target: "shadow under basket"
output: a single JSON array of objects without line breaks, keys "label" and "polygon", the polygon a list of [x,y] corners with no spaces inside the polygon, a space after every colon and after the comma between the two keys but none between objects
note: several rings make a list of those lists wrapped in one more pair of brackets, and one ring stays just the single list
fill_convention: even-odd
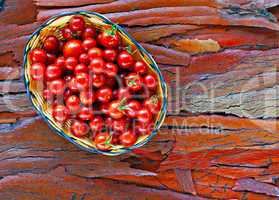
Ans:
[{"label": "shadow under basket", "polygon": [[[24,80],[28,95],[34,107],[52,129],[59,135],[65,138],[82,149],[93,153],[97,153],[111,156],[126,153],[147,143],[157,132],[164,120],[167,110],[167,87],[162,75],[157,65],[153,59],[144,48],[139,45],[126,31],[103,16],[97,13],[83,11],[78,12],[64,13],[53,17],[48,20],[37,29],[31,36],[24,50],[24,65],[23,63]],[[50,35],[55,35],[58,39],[62,39],[61,31],[60,30],[67,25],[70,19],[73,15],[79,15],[83,16],[87,24],[92,24],[98,30],[102,30],[110,28],[112,26],[116,27],[119,34],[122,40],[122,45],[129,45],[136,50],[134,55],[136,59],[140,59],[146,62],[149,66],[150,70],[154,72],[157,76],[159,81],[158,93],[162,102],[161,109],[156,118],[154,129],[149,135],[139,137],[136,143],[132,146],[127,148],[120,145],[114,146],[110,151],[101,151],[96,148],[90,137],[80,138],[76,137],[70,133],[69,128],[71,121],[69,120],[62,124],[55,122],[51,114],[51,105],[46,102],[40,92],[43,88],[42,83],[34,81],[30,78],[30,62],[28,58],[28,53],[35,48],[42,47],[44,40]]]}]

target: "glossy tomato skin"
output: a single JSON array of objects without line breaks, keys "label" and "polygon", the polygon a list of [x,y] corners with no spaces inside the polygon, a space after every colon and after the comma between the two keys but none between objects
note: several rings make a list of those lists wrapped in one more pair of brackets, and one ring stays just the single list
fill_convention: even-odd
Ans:
[{"label": "glossy tomato skin", "polygon": [[113,100],[115,101],[110,102],[109,106],[109,110],[108,113],[110,117],[114,119],[118,119],[122,118],[124,114],[123,110],[121,110],[121,101],[117,100]]},{"label": "glossy tomato skin", "polygon": [[137,136],[133,131],[129,129],[129,130],[126,131],[122,133],[119,137],[120,142],[123,146],[128,147],[129,147],[135,144],[137,140]]},{"label": "glossy tomato skin", "polygon": [[68,85],[69,89],[73,92],[78,92],[79,90],[77,86],[77,82],[76,77],[72,77],[70,81],[69,79]]},{"label": "glossy tomato skin", "polygon": [[78,89],[82,91],[82,90],[86,90],[89,86],[89,75],[86,73],[80,73],[76,75],[76,85]]},{"label": "glossy tomato skin", "polygon": [[138,74],[133,72],[129,74],[125,77],[125,83],[126,85],[131,91],[136,92],[142,89],[143,82],[142,77]]},{"label": "glossy tomato skin", "polygon": [[154,124],[152,123],[136,123],[135,126],[135,132],[140,136],[149,135],[152,131],[154,128]]},{"label": "glossy tomato skin", "polygon": [[95,74],[100,74],[104,72],[105,66],[105,62],[101,57],[97,57],[92,59],[91,58],[90,66],[89,64],[89,69]]},{"label": "glossy tomato skin", "polygon": [[99,133],[95,136],[94,141],[95,144],[97,149],[104,151],[107,151],[111,149],[111,144],[109,144],[109,141],[111,138],[110,134],[107,132],[101,132]]},{"label": "glossy tomato skin", "polygon": [[83,31],[85,27],[85,22],[83,18],[84,17],[78,16],[73,16],[70,20],[69,24],[69,28],[73,31],[77,32],[78,31]]},{"label": "glossy tomato skin", "polygon": [[82,137],[88,134],[90,129],[89,128],[89,127],[85,122],[77,120],[73,120],[75,121],[71,124],[70,130],[73,135],[77,137]]},{"label": "glossy tomato skin", "polygon": [[160,111],[161,107],[161,102],[158,97],[159,96],[154,95],[150,97],[145,100],[144,101],[143,106],[144,104],[144,107],[148,108],[152,114],[156,114]]},{"label": "glossy tomato skin", "polygon": [[103,86],[105,83],[105,78],[103,74],[93,74],[92,79],[92,84],[95,88],[99,88]]},{"label": "glossy tomato skin", "polygon": [[114,62],[116,60],[117,56],[117,51],[114,49],[105,49],[103,52],[103,56],[106,61],[109,62]]},{"label": "glossy tomato skin", "polygon": [[100,110],[102,114],[107,115],[109,112],[109,103],[102,103],[100,106]]},{"label": "glossy tomato skin", "polygon": [[37,48],[33,50],[30,53],[30,59],[32,63],[44,63],[42,64],[46,63],[47,59],[47,55],[45,51],[42,49]]},{"label": "glossy tomato skin", "polygon": [[82,64],[77,64],[75,68],[74,69],[74,74],[76,75],[80,73],[87,73],[88,72],[88,68],[85,64],[81,63]]},{"label": "glossy tomato skin", "polygon": [[42,63],[33,63],[30,68],[30,74],[32,79],[35,80],[42,80],[44,79],[46,66]]},{"label": "glossy tomato skin", "polygon": [[95,40],[92,38],[86,38],[82,43],[82,47],[83,47],[85,51],[87,51],[92,48],[96,46],[96,40]]},{"label": "glossy tomato skin", "polygon": [[64,91],[63,96],[64,101],[66,101],[67,98],[73,95],[73,92],[68,88]]},{"label": "glossy tomato skin", "polygon": [[79,111],[80,107],[80,101],[79,97],[75,95],[72,95],[68,97],[65,102],[67,107],[70,111],[72,113],[77,113]]},{"label": "glossy tomato skin", "polygon": [[53,107],[52,114],[53,117],[56,122],[62,123],[66,121],[68,119],[69,115],[70,112],[69,112],[68,108],[63,105],[57,105]]},{"label": "glossy tomato skin", "polygon": [[66,85],[64,80],[62,79],[58,79],[50,81],[48,85],[48,89],[52,92],[53,95],[62,95],[64,92]]},{"label": "glossy tomato skin", "polygon": [[78,115],[79,119],[84,120],[82,121],[87,121],[92,120],[93,116],[94,116],[93,111],[93,110],[87,107],[82,107],[79,112]]},{"label": "glossy tomato skin", "polygon": [[94,48],[89,49],[87,55],[88,53],[88,57],[90,61],[91,60],[97,57],[102,57],[103,56],[103,52],[100,48],[96,47],[92,47]]},{"label": "glossy tomato skin", "polygon": [[110,101],[112,97],[112,90],[109,88],[104,86],[104,87],[101,88],[97,90],[97,97],[98,101],[103,102],[101,103],[106,103]]},{"label": "glossy tomato skin", "polygon": [[45,40],[43,46],[43,47],[46,51],[50,53],[54,53],[58,51],[59,49],[59,41],[55,36],[51,35],[52,36],[48,36]]},{"label": "glossy tomato skin", "polygon": [[81,91],[80,94],[80,99],[83,105],[88,106],[92,106],[92,105],[94,102],[96,98],[93,92],[94,91]]},{"label": "glossy tomato skin", "polygon": [[49,81],[60,78],[61,74],[62,76],[62,72],[61,68],[54,64],[50,64],[52,65],[48,65],[45,72],[46,79]]},{"label": "glossy tomato skin", "polygon": [[114,48],[118,47],[118,46],[120,42],[120,38],[118,34],[116,33],[111,33],[110,35],[109,31],[103,31],[103,32],[99,34],[97,40],[98,38],[98,43],[104,47],[107,48]]},{"label": "glossy tomato skin", "polygon": [[43,92],[43,97],[46,101],[50,103],[53,102],[54,98],[54,96],[49,89],[44,89]]},{"label": "glossy tomato skin", "polygon": [[69,40],[73,39],[73,35],[74,35],[72,31],[69,27],[67,27],[62,30],[62,35],[64,39]]},{"label": "glossy tomato skin", "polygon": [[140,74],[145,74],[147,71],[147,65],[142,61],[136,61],[134,64],[134,71]]},{"label": "glossy tomato skin", "polygon": [[55,63],[56,59],[55,55],[51,53],[47,53],[47,62],[46,60],[47,65]]},{"label": "glossy tomato skin", "polygon": [[152,114],[148,109],[144,107],[145,108],[140,108],[142,109],[138,110],[137,115],[137,120],[142,123],[149,123],[152,119]]},{"label": "glossy tomato skin", "polygon": [[104,67],[104,71],[107,76],[112,78],[116,76],[117,76],[118,68],[114,63],[109,62],[107,63],[106,63]]},{"label": "glossy tomato skin", "polygon": [[105,82],[106,86],[111,87],[109,88],[114,88],[116,85],[116,81],[115,77],[106,77]]},{"label": "glossy tomato skin", "polygon": [[118,64],[121,68],[126,69],[131,69],[134,63],[134,60],[132,55],[126,51],[122,51],[122,52],[118,54],[117,61]]},{"label": "glossy tomato skin", "polygon": [[73,39],[67,42],[66,43],[63,48],[63,53],[64,57],[68,58],[69,57],[73,57],[78,58],[83,51],[82,42],[79,40]]},{"label": "glossy tomato skin", "polygon": [[90,62],[88,55],[89,54],[83,53],[79,56],[79,62],[82,64],[88,65]]},{"label": "glossy tomato skin", "polygon": [[147,88],[151,90],[155,90],[157,88],[158,82],[158,81],[155,75],[153,74],[149,74],[145,76],[143,80],[144,84]]},{"label": "glossy tomato skin", "polygon": [[139,101],[135,100],[131,99],[133,100],[129,100],[125,106],[127,107],[124,111],[127,116],[131,118],[135,118],[137,115],[137,114],[141,107],[141,103]]},{"label": "glossy tomato skin", "polygon": [[65,61],[65,68],[68,70],[73,71],[78,63],[78,60],[74,57],[68,57]]},{"label": "glossy tomato skin", "polygon": [[121,132],[125,132],[128,128],[129,123],[128,122],[125,118],[121,118],[119,119],[113,119],[111,123],[111,126],[113,130]]},{"label": "glossy tomato skin", "polygon": [[104,126],[104,121],[102,117],[98,116],[94,116],[90,122],[89,125],[91,129],[92,132],[95,133],[101,131],[103,126]]},{"label": "glossy tomato skin", "polygon": [[126,99],[127,100],[131,98],[132,96],[128,88],[123,87],[119,88],[116,92],[115,96],[116,96],[118,100]]},{"label": "glossy tomato skin", "polygon": [[60,56],[56,59],[55,64],[56,65],[58,66],[62,69],[66,68],[65,67],[66,62],[64,57],[62,56]]},{"label": "glossy tomato skin", "polygon": [[96,29],[93,27],[88,27],[84,29],[82,36],[83,39],[90,38],[95,38],[96,36]]}]

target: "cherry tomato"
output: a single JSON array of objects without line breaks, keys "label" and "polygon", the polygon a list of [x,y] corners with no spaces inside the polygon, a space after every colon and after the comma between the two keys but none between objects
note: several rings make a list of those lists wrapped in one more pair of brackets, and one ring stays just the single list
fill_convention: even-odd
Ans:
[{"label": "cherry tomato", "polygon": [[89,60],[91,60],[97,57],[102,57],[103,56],[103,52],[100,48],[96,47],[92,47],[94,48],[89,49],[87,53],[88,55]]},{"label": "cherry tomato", "polygon": [[66,101],[68,97],[72,96],[73,94],[73,93],[70,89],[66,89],[64,92],[63,97],[64,97],[64,101]]},{"label": "cherry tomato", "polygon": [[57,52],[58,49],[59,51],[59,41],[55,36],[51,35],[52,36],[48,36],[45,40],[43,46],[44,49],[48,52],[53,53]]},{"label": "cherry tomato", "polygon": [[80,73],[87,73],[88,71],[88,67],[84,64],[80,64],[76,65],[76,66],[74,70],[74,72],[76,75]]},{"label": "cherry tomato", "polygon": [[118,100],[113,100],[115,101],[110,102],[109,106],[109,110],[108,112],[109,116],[113,118],[114,119],[119,119],[123,117],[124,113],[122,107],[122,102]]},{"label": "cherry tomato", "polygon": [[150,123],[136,123],[135,128],[135,132],[140,136],[149,135],[151,133],[154,128],[154,124]]},{"label": "cherry tomato", "polygon": [[76,77],[75,77],[71,78],[71,79],[68,83],[68,85],[69,89],[73,92],[78,92],[79,90],[77,86],[77,84]]},{"label": "cherry tomato", "polygon": [[151,90],[155,90],[156,89],[158,84],[156,76],[152,74],[147,74],[149,75],[146,75],[143,79],[144,84],[147,88]]},{"label": "cherry tomato", "polygon": [[68,57],[65,62],[65,68],[68,70],[73,71],[76,66],[78,63],[77,59],[74,57]]},{"label": "cherry tomato", "polygon": [[107,30],[109,31],[104,31],[98,35],[98,43],[107,48],[115,48],[119,45],[120,41],[120,37],[119,36],[116,32],[114,32]]},{"label": "cherry tomato", "polygon": [[140,108],[142,109],[138,110],[137,115],[137,120],[142,123],[149,123],[152,119],[152,114],[148,109],[144,107],[145,108]]},{"label": "cherry tomato", "polygon": [[133,72],[129,74],[125,77],[125,83],[126,85],[130,90],[135,92],[141,90],[142,88],[143,81],[140,75],[136,73]]},{"label": "cherry tomato", "polygon": [[122,51],[118,56],[117,58],[117,62],[120,67],[124,69],[131,69],[132,65],[133,67],[134,61],[134,60],[131,54],[130,54],[126,51]]},{"label": "cherry tomato", "polygon": [[88,88],[89,86],[89,75],[86,73],[80,73],[76,75],[76,85],[79,90],[84,90]]},{"label": "cherry tomato", "polygon": [[71,29],[67,27],[62,30],[62,35],[64,39],[69,40],[73,39],[73,35],[74,35]]},{"label": "cherry tomato", "polygon": [[65,102],[68,109],[73,113],[77,113],[80,109],[80,101],[79,97],[75,95],[72,95],[68,97]]},{"label": "cherry tomato", "polygon": [[92,109],[91,109],[87,107],[82,107],[79,112],[78,115],[79,119],[84,120],[82,121],[87,121],[92,120],[93,116],[94,116],[93,113]]},{"label": "cherry tomato", "polygon": [[47,59],[47,55],[45,51],[41,49],[37,48],[33,50],[30,53],[30,59],[32,63],[46,63]]},{"label": "cherry tomato", "polygon": [[111,100],[112,96],[112,90],[110,88],[106,87],[103,87],[97,90],[97,98],[100,102],[105,103],[109,102]]},{"label": "cherry tomato", "polygon": [[147,65],[142,61],[136,61],[134,65],[134,71],[140,74],[145,74],[147,71]]},{"label": "cherry tomato", "polygon": [[135,118],[136,117],[139,110],[140,110],[141,106],[140,102],[136,100],[130,100],[126,103],[128,104],[125,104],[126,109],[124,111],[127,116],[131,118]]},{"label": "cherry tomato", "polygon": [[158,97],[157,95],[155,95],[151,96],[152,97],[146,99],[143,104],[145,107],[149,109],[149,110],[152,114],[156,114],[160,111],[161,107],[161,102]]},{"label": "cherry tomato", "polygon": [[103,56],[106,61],[110,62],[114,62],[116,60],[117,56],[117,51],[114,49],[105,49],[103,52]]},{"label": "cherry tomato", "polygon": [[89,64],[89,69],[95,74],[100,74],[104,72],[105,66],[105,62],[102,58],[98,57],[91,59],[90,66]]},{"label": "cherry tomato", "polygon": [[46,62],[48,65],[51,64],[55,63],[56,59],[55,55],[50,53],[47,53],[47,61]]},{"label": "cherry tomato", "polygon": [[98,116],[94,116],[90,122],[89,125],[91,129],[92,132],[95,133],[101,131],[104,124],[104,121],[102,117]]},{"label": "cherry tomato", "polygon": [[70,112],[69,112],[68,108],[63,105],[58,105],[54,106],[54,107],[52,111],[52,115],[55,121],[61,123],[65,122],[68,119],[69,115]]},{"label": "cherry tomato", "polygon": [[79,62],[83,64],[88,65],[90,62],[88,55],[86,53],[82,53],[79,58]]},{"label": "cherry tomato", "polygon": [[85,122],[77,120],[75,120],[71,125],[70,130],[73,135],[77,137],[82,137],[88,134],[90,129],[89,128],[89,127]]},{"label": "cherry tomato", "polygon": [[129,125],[127,120],[125,118],[121,118],[119,119],[113,119],[112,122],[111,126],[113,130],[123,132],[127,130],[128,126]]},{"label": "cherry tomato", "polygon": [[45,72],[46,79],[49,81],[52,80],[59,78],[60,78],[60,77],[62,73],[62,72],[61,68],[54,64],[50,64],[52,65],[48,65]]},{"label": "cherry tomato", "polygon": [[70,20],[69,24],[69,28],[73,31],[83,31],[85,27],[85,22],[83,18],[84,17],[78,16],[73,16]]},{"label": "cherry tomato", "polygon": [[96,32],[95,28],[91,27],[88,27],[84,29],[82,36],[83,39],[90,38],[94,38],[96,36]]},{"label": "cherry tomato", "polygon": [[55,64],[61,68],[62,69],[66,68],[65,67],[66,62],[64,57],[62,56],[60,56],[56,59]]},{"label": "cherry tomato", "polygon": [[99,133],[95,136],[94,141],[95,144],[97,149],[104,151],[107,151],[111,149],[111,143],[110,145],[111,138],[110,134],[107,132],[101,132]]},{"label": "cherry tomato", "polygon": [[109,112],[109,104],[107,103],[102,104],[100,105],[100,109],[101,113],[107,115]]},{"label": "cherry tomato", "polygon": [[114,63],[109,62],[105,64],[104,69],[105,74],[109,77],[113,77],[117,76],[118,68]]},{"label": "cherry tomato", "polygon": [[105,78],[103,74],[93,74],[92,79],[92,85],[97,88],[99,88],[104,85],[105,81]]},{"label": "cherry tomato", "polygon": [[137,135],[131,130],[130,129],[122,133],[119,137],[120,143],[126,147],[129,147],[136,143],[137,139]]},{"label": "cherry tomato", "polygon": [[44,78],[45,72],[45,68],[46,68],[44,64],[42,63],[33,63],[30,68],[30,74],[32,79],[35,80],[42,80]]},{"label": "cherry tomato", "polygon": [[131,96],[131,93],[130,93],[128,88],[127,88],[122,87],[118,89],[116,95],[117,99],[121,100],[125,98],[127,99],[131,98],[132,94]]},{"label": "cherry tomato", "polygon": [[50,81],[48,87],[48,88],[52,93],[52,94],[56,95],[60,95],[64,93],[65,87],[65,81],[61,79],[55,79],[57,80]]},{"label": "cherry tomato", "polygon": [[91,38],[86,38],[82,43],[82,47],[83,47],[85,51],[87,51],[92,48],[96,46],[96,40],[95,40]]},{"label": "cherry tomato", "polygon": [[46,101],[50,103],[51,102],[54,100],[54,96],[50,90],[48,89],[44,89],[43,93],[43,97]]},{"label": "cherry tomato", "polygon": [[64,45],[63,49],[63,53],[64,57],[68,58],[69,57],[73,57],[78,58],[83,51],[82,42],[80,40],[76,40],[74,39],[69,41]]},{"label": "cherry tomato", "polygon": [[115,87],[116,83],[116,81],[115,77],[106,77],[105,83],[106,85],[107,86],[111,88]]},{"label": "cherry tomato", "polygon": [[93,92],[94,91],[82,91],[80,94],[80,99],[83,105],[87,106],[91,106],[95,100],[96,98]]}]

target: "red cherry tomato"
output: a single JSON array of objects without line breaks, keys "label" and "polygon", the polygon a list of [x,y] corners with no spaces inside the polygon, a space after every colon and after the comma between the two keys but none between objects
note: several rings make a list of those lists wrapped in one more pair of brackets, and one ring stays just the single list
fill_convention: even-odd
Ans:
[{"label": "red cherry tomato", "polygon": [[84,90],[88,88],[89,86],[89,75],[86,73],[80,73],[76,75],[76,85],[79,90]]},{"label": "red cherry tomato", "polygon": [[33,50],[30,53],[30,59],[32,63],[38,63],[36,62],[42,63],[46,63],[47,59],[47,55],[45,51],[41,49],[37,48]]},{"label": "red cherry tomato", "polygon": [[49,89],[44,89],[43,94],[44,99],[48,102],[50,103],[53,102],[54,98],[54,96]]},{"label": "red cherry tomato", "polygon": [[79,57],[79,62],[83,64],[88,65],[90,62],[88,55],[86,53],[82,53]]},{"label": "red cherry tomato", "polygon": [[91,106],[95,100],[96,98],[93,92],[94,91],[82,91],[80,94],[80,99],[83,105],[87,106]]},{"label": "red cherry tomato", "polygon": [[71,29],[67,27],[62,30],[62,35],[64,39],[69,40],[73,39],[73,35],[74,35]]},{"label": "red cherry tomato", "polygon": [[111,125],[111,126],[113,130],[123,132],[127,130],[129,125],[128,121],[124,118],[119,118],[121,119],[113,119]]},{"label": "red cherry tomato", "polygon": [[117,99],[121,100],[125,98],[128,99],[130,99],[132,95],[130,94],[132,93],[130,93],[128,88],[124,88],[122,87],[118,89],[116,95]]},{"label": "red cherry tomato", "polygon": [[152,114],[156,114],[160,111],[161,107],[161,102],[158,97],[157,95],[155,95],[151,96],[152,97],[146,99],[143,104],[145,107],[149,109],[149,110]]},{"label": "red cherry tomato", "polygon": [[69,116],[69,112],[68,108],[63,105],[57,105],[56,107],[55,105],[52,111],[52,115],[55,121],[61,123],[65,122],[68,118]]},{"label": "red cherry tomato", "polygon": [[149,135],[151,133],[154,128],[154,124],[150,123],[136,123],[135,128],[135,132],[140,136]]},{"label": "red cherry tomato", "polygon": [[94,116],[92,120],[90,121],[89,125],[91,129],[92,132],[95,133],[101,131],[101,130],[104,125],[104,121],[102,117],[98,116]]},{"label": "red cherry tomato", "polygon": [[128,130],[124,132],[119,136],[120,143],[126,147],[129,147],[136,143],[137,139],[137,135],[131,130]]},{"label": "red cherry tomato", "polygon": [[76,65],[76,66],[74,70],[74,72],[76,75],[80,73],[87,73],[88,71],[88,67],[84,64],[80,64]]},{"label": "red cherry tomato", "polygon": [[30,68],[30,74],[32,79],[35,80],[42,80],[44,78],[45,72],[45,68],[46,68],[44,64],[42,63],[33,63]]},{"label": "red cherry tomato", "polygon": [[87,121],[92,120],[93,116],[94,116],[93,113],[92,109],[91,109],[87,107],[83,107],[79,110],[81,111],[78,113],[79,120],[80,119],[84,121]]},{"label": "red cherry tomato", "polygon": [[100,48],[96,47],[92,47],[94,48],[89,49],[87,53],[88,55],[89,60],[91,60],[97,57],[102,57],[103,56],[103,52]]},{"label": "red cherry tomato", "polygon": [[140,102],[136,100],[129,100],[125,106],[126,109],[124,111],[127,116],[131,118],[135,118],[136,117],[139,110],[140,110],[141,106]]},{"label": "red cherry tomato", "polygon": [[77,120],[75,120],[71,125],[70,130],[73,135],[77,137],[82,137],[88,134],[90,129],[89,128],[89,127],[85,122]]},{"label": "red cherry tomato", "polygon": [[56,59],[55,55],[50,53],[47,53],[47,61],[46,62],[48,65],[51,64],[55,63]]},{"label": "red cherry tomato", "polygon": [[117,51],[114,49],[105,49],[103,52],[103,56],[106,61],[110,62],[114,62],[116,60],[117,56]]},{"label": "red cherry tomato", "polygon": [[122,51],[118,56],[117,58],[117,62],[120,67],[124,69],[131,69],[132,65],[133,67],[134,61],[133,56],[126,51]]},{"label": "red cherry tomato", "polygon": [[43,46],[43,47],[47,52],[54,53],[58,51],[59,49],[59,41],[55,36],[51,35],[52,36],[48,36],[45,40]]},{"label": "red cherry tomato", "polygon": [[143,78],[144,84],[147,88],[151,90],[155,90],[157,88],[158,82],[156,76],[152,74],[149,74],[147,75]]},{"label": "red cherry tomato", "polygon": [[85,27],[85,22],[83,18],[84,17],[78,16],[74,16],[70,19],[69,26],[69,27],[71,30],[76,32],[77,31],[83,31]]},{"label": "red cherry tomato", "polygon": [[83,47],[85,51],[87,51],[92,48],[96,46],[96,40],[95,40],[91,38],[86,38],[82,43],[82,47]]},{"label": "red cherry tomato", "polygon": [[140,75],[136,73],[133,72],[129,74],[125,77],[125,83],[126,85],[130,90],[135,92],[141,90],[142,88],[143,81]]},{"label": "red cherry tomato", "polygon": [[68,58],[69,57],[73,57],[77,58],[79,57],[82,52],[83,54],[83,49],[82,44],[80,40],[74,40],[74,39],[69,41],[64,45],[63,49],[63,53],[64,57]]},{"label": "red cherry tomato", "polygon": [[68,70],[73,71],[76,66],[78,63],[77,59],[74,57],[68,57],[65,62],[65,68]]},{"label": "red cherry tomato", "polygon": [[115,87],[116,83],[116,81],[115,77],[106,77],[105,83],[106,85],[107,86],[111,88]]},{"label": "red cherry tomato", "polygon": [[103,74],[93,74],[92,79],[92,85],[97,88],[99,88],[104,85],[105,81],[105,78]]},{"label": "red cherry tomato", "polygon": [[52,93],[52,94],[56,95],[60,95],[64,93],[65,87],[65,81],[61,79],[55,79],[57,80],[50,81],[48,87],[48,88]]},{"label": "red cherry tomato", "polygon": [[91,59],[90,66],[89,64],[89,68],[93,73],[97,74],[100,74],[104,72],[105,66],[105,62],[102,58],[98,57]]},{"label": "red cherry tomato", "polygon": [[142,109],[138,110],[137,115],[137,120],[142,123],[149,123],[152,119],[152,113],[146,108],[140,108]]},{"label": "red cherry tomato", "polygon": [[103,87],[97,90],[97,98],[100,102],[105,103],[109,102],[111,100],[112,96],[112,90],[110,88],[106,87]]},{"label": "red cherry tomato", "polygon": [[111,146],[110,142],[111,138],[110,134],[107,132],[101,132],[99,133],[95,136],[94,141],[95,144],[97,149],[104,151],[106,151],[110,150],[112,146]]},{"label": "red cherry tomato", "polygon": [[61,68],[54,64],[50,64],[52,65],[47,66],[45,74],[46,78],[48,81],[53,80],[59,78],[60,78],[61,74],[62,76],[62,72]]},{"label": "red cherry tomato", "polygon": [[109,77],[113,77],[117,76],[118,68],[114,63],[109,62],[105,64],[104,70],[105,74]]},{"label": "red cherry tomato", "polygon": [[68,109],[73,113],[77,113],[80,109],[80,101],[79,97],[75,95],[72,95],[68,97],[65,102]]},{"label": "red cherry tomato", "polygon": [[96,32],[95,28],[91,27],[87,27],[83,32],[82,37],[83,39],[90,38],[94,38],[96,36]]},{"label": "red cherry tomato", "polygon": [[61,68],[62,69],[66,68],[65,67],[66,62],[64,57],[62,56],[60,56],[56,59],[55,64]]},{"label": "red cherry tomato", "polygon": [[142,61],[136,61],[134,65],[134,71],[140,74],[145,74],[147,71],[147,65]]},{"label": "red cherry tomato", "polygon": [[78,92],[79,90],[77,86],[77,84],[76,77],[75,77],[71,78],[71,79],[68,83],[68,85],[69,89],[73,92]]},{"label": "red cherry tomato", "polygon": [[120,39],[119,35],[115,32],[114,33],[110,31],[103,31],[103,32],[99,34],[97,40],[98,38],[98,43],[107,48],[115,48],[119,45],[120,41]]},{"label": "red cherry tomato", "polygon": [[107,115],[109,112],[109,104],[107,103],[102,104],[100,105],[100,109],[101,113]]},{"label": "red cherry tomato", "polygon": [[67,98],[73,95],[73,93],[70,89],[66,89],[64,92],[63,97],[64,97],[64,101],[66,101]]},{"label": "red cherry tomato", "polygon": [[124,113],[122,108],[121,101],[117,100],[115,100],[111,102],[109,106],[109,110],[108,112],[109,116],[113,118],[114,119],[119,119],[123,117]]}]

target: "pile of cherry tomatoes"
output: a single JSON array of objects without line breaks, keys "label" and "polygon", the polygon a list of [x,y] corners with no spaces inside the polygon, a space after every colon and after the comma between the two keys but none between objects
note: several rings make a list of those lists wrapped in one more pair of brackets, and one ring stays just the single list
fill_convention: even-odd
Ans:
[{"label": "pile of cherry tomatoes", "polygon": [[85,137],[90,138],[97,149],[105,151],[109,150],[116,145],[122,145],[125,147],[129,147],[135,144],[139,136],[149,135],[153,129],[156,118],[161,108],[161,100],[158,90],[159,81],[156,75],[143,60],[136,60],[134,54],[129,47],[123,45],[116,28],[112,26],[104,30],[99,31],[91,24],[86,23],[83,17],[78,15],[72,17],[66,27],[60,30],[63,37],[59,40],[56,36],[52,35],[48,36],[43,42],[42,48],[33,49],[29,54],[29,61],[31,62],[30,73],[32,79],[43,84],[43,88],[42,95],[51,107],[52,116],[55,121],[62,124],[71,119],[71,125],[69,131],[75,136],[80,138]]}]

